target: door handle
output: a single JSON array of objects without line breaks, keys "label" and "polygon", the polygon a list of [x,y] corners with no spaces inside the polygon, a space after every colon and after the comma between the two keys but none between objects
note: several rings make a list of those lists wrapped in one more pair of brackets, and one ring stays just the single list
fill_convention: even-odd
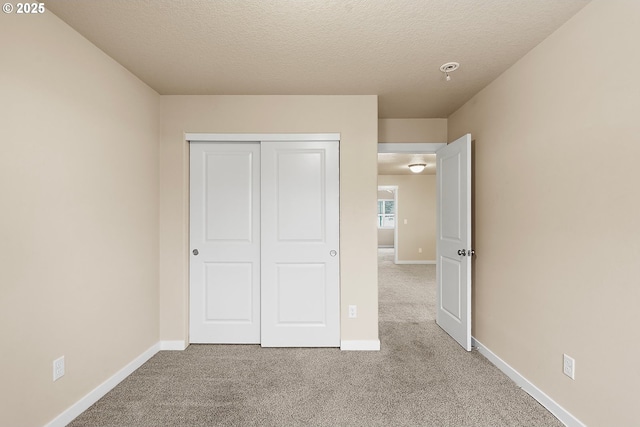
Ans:
[{"label": "door handle", "polygon": [[194,249],[192,252],[194,256],[197,256],[199,253],[198,249]]},{"label": "door handle", "polygon": [[332,250],[329,252],[330,256],[335,257],[337,255],[337,251],[333,250]]},{"label": "door handle", "polygon": [[468,251],[464,249],[461,249],[457,251],[457,254],[461,256],[468,256],[470,257],[475,255],[475,250],[471,249],[468,250]]}]

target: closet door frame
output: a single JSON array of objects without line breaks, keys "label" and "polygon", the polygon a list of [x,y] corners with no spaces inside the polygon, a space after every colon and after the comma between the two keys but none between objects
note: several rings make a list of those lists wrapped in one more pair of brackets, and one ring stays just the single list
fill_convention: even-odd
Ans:
[{"label": "closet door frame", "polygon": [[[209,142],[214,143],[255,143],[259,144],[263,142],[302,142],[325,141],[340,141],[340,133],[334,133],[284,134],[256,134],[252,133],[242,134],[200,133],[185,133],[185,139],[190,143],[192,142],[205,143]],[[335,347],[340,347],[340,314],[340,293],[339,276],[336,285],[338,287],[337,291],[338,297],[337,306],[338,304],[337,317],[338,328]],[[190,303],[188,308],[190,313],[192,308]],[[327,346],[327,344],[321,345],[320,346]]]}]

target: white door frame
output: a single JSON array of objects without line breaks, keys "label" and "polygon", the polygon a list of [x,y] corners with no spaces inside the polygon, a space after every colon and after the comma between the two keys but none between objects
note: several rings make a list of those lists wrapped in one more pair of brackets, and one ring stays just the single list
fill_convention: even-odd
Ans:
[{"label": "white door frame", "polygon": [[[258,143],[266,141],[274,141],[278,142],[291,141],[301,142],[318,141],[340,141],[341,137],[341,133],[289,133],[285,134],[269,133],[264,134],[260,133],[184,133],[185,140],[189,143],[193,142],[246,143]],[[189,303],[188,306],[187,319],[189,319],[191,308]],[[341,329],[341,319],[339,315],[338,319],[339,325],[339,332]]]}]

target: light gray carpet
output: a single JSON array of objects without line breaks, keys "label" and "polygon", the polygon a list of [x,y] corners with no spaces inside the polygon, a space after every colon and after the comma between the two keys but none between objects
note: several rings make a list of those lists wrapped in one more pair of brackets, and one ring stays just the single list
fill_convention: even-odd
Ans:
[{"label": "light gray carpet", "polygon": [[392,263],[392,251],[380,250],[380,333],[383,349],[379,352],[344,352],[337,349],[264,349],[257,346],[220,345],[192,345],[183,352],[160,352],[74,421],[71,426],[407,426],[563,426],[560,422],[476,352],[467,353],[434,324],[435,266],[397,266]]}]

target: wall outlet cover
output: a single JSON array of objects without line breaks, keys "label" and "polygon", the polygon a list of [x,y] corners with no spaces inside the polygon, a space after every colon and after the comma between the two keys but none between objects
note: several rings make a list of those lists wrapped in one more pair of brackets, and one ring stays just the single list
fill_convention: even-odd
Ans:
[{"label": "wall outlet cover", "polygon": [[348,310],[348,314],[349,318],[357,318],[357,306],[355,305],[349,305]]},{"label": "wall outlet cover", "polygon": [[65,374],[65,363],[64,356],[61,356],[61,357],[53,361],[53,381],[57,380]]},{"label": "wall outlet cover", "polygon": [[563,354],[563,373],[572,379],[575,379],[575,360],[566,354]]}]

